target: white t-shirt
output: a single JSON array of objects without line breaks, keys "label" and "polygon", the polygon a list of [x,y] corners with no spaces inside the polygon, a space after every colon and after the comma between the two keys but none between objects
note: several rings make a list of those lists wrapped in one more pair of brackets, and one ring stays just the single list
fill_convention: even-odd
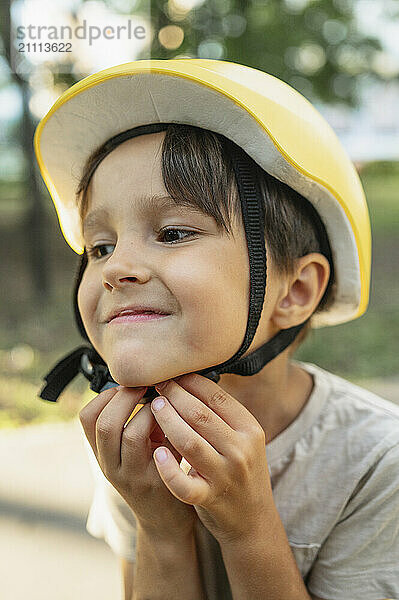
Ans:
[{"label": "white t-shirt", "polygon": [[[296,419],[281,433],[266,446],[266,456],[272,483],[274,500],[285,529],[290,546],[308,591],[314,595],[333,600],[362,600],[399,599],[399,406],[322,369],[312,364],[295,361],[313,376],[314,386],[308,401]],[[101,472],[90,446],[86,443],[96,482],[95,492],[87,522],[87,531],[95,537],[104,539],[118,556],[135,562],[136,540],[135,516],[130,508]],[[208,600],[220,600],[231,598],[219,546],[206,529],[200,525],[196,532],[197,552]]]}]

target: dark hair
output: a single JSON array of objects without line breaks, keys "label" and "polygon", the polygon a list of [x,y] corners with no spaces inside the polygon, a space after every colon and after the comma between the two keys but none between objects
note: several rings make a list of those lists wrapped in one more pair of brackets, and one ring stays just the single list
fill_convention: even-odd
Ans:
[{"label": "dark hair", "polygon": [[[230,235],[233,219],[242,223],[241,207],[231,157],[231,146],[233,142],[220,134],[194,126],[182,124],[171,124],[167,126],[162,148],[162,176],[168,193],[178,205],[194,206],[213,217],[220,228]],[[317,212],[308,200],[288,186],[272,176],[253,161],[264,203],[265,213],[265,236],[272,259],[278,271],[288,275],[293,273],[295,266],[295,259],[313,252],[322,252],[321,232],[332,256],[324,226]],[[86,214],[89,206],[88,190],[92,175],[101,161],[113,148],[108,141],[99,147],[87,160],[76,193],[81,223]],[[331,269],[330,280],[322,298],[315,312],[329,307],[333,300],[333,291],[334,269],[330,259]],[[310,319],[290,346],[291,352],[306,338],[310,328]]]}]

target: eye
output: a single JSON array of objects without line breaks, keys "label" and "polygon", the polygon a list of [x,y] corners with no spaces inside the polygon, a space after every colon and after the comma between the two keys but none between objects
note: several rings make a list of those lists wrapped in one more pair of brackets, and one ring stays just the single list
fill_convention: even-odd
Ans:
[{"label": "eye", "polygon": [[[177,243],[187,238],[199,233],[196,231],[168,227],[163,229],[159,232],[161,237],[163,237],[166,243],[171,244]],[[169,239],[177,236],[181,233],[186,234],[183,238],[173,239]]]},{"label": "eye", "polygon": [[102,248],[113,247],[113,245],[111,244],[102,244],[104,245],[98,244],[100,245],[90,247],[86,247],[86,253],[89,258],[97,259],[101,258],[106,255],[105,254],[101,254],[101,252],[100,252]]},{"label": "eye", "polygon": [[[166,244],[175,244],[180,242],[188,237],[192,237],[194,235],[198,235],[198,231],[187,230],[176,228],[169,227],[164,229],[159,232],[160,238],[164,240]],[[89,258],[96,260],[103,258],[107,254],[102,252],[102,249],[108,248],[112,248],[115,246],[112,244],[99,244],[95,246],[90,246],[86,247],[86,253]],[[179,234],[185,234],[184,237],[179,237]]]}]

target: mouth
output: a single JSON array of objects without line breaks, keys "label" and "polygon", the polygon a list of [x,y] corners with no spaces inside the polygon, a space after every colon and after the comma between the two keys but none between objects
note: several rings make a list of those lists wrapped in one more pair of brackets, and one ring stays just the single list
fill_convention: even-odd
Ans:
[{"label": "mouth", "polygon": [[150,312],[142,312],[140,313],[133,313],[118,315],[112,318],[108,322],[108,324],[125,323],[133,323],[154,321],[162,319],[171,316],[170,314]]},{"label": "mouth", "polygon": [[111,312],[110,312],[105,320],[106,323],[115,322],[137,322],[157,319],[161,317],[170,316],[170,313],[158,307],[142,304],[144,305],[123,306],[117,307]]}]

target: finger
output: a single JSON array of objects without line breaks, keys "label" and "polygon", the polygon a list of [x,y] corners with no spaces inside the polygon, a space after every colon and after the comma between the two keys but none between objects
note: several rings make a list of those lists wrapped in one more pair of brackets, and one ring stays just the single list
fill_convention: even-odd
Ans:
[{"label": "finger", "polygon": [[150,405],[144,405],[131,421],[130,420],[124,429],[122,436],[121,449],[121,464],[129,470],[133,469],[133,463],[136,467],[139,465],[140,457],[135,448],[140,447],[145,449],[149,443],[152,456],[154,450],[162,445],[166,445],[170,450],[176,459],[180,462],[182,457],[165,436],[165,434],[153,415],[151,410]]},{"label": "finger", "polygon": [[169,449],[180,466],[180,463],[183,457],[182,456],[178,451],[172,444],[168,438],[167,438],[161,443],[159,443],[157,447],[163,446]]},{"label": "finger", "polygon": [[130,471],[141,467],[141,460],[145,460],[147,463],[154,449],[163,443],[164,437],[162,430],[158,425],[152,414],[149,404],[144,404],[131,420],[129,420],[122,432],[120,443],[120,466]]},{"label": "finger", "polygon": [[157,410],[155,409],[157,397],[151,404],[151,408],[157,421],[173,446],[187,461],[191,465],[206,479],[213,479],[220,471],[223,466],[221,462],[223,458],[210,443],[195,431],[179,414],[168,400],[164,397],[164,407]]},{"label": "finger", "polygon": [[[166,386],[162,388],[162,395],[168,398],[173,407],[185,422],[214,448],[220,455],[227,456],[232,445],[237,445],[237,433],[227,423],[202,401],[190,393],[173,380],[170,380]],[[171,437],[172,443],[176,440]]]},{"label": "finger", "polygon": [[96,443],[96,422],[99,415],[104,408],[118,391],[119,387],[116,386],[105,390],[92,399],[79,413],[79,418],[86,436],[97,459],[98,457]]},{"label": "finger", "polygon": [[[163,446],[154,451],[154,461],[159,474],[164,483],[169,490],[176,498],[185,503],[193,505],[200,505],[205,501],[209,494],[210,487],[206,480],[192,468],[187,476],[180,467],[179,464],[171,453],[166,447]],[[163,457],[166,452],[166,458]]]},{"label": "finger", "polygon": [[192,395],[200,400],[205,404],[234,430],[244,432],[252,432],[253,428],[259,426],[258,422],[248,410],[237,400],[220,387],[217,383],[197,373],[189,373],[174,379],[174,381]]},{"label": "finger", "polygon": [[[146,391],[146,387],[138,388],[132,388],[122,387],[111,399],[98,416],[95,429],[98,458],[100,465],[106,465],[107,470],[114,471],[120,467],[121,459],[121,440],[124,429],[124,425]],[[145,407],[144,406],[131,421],[128,421],[133,423]]]}]

